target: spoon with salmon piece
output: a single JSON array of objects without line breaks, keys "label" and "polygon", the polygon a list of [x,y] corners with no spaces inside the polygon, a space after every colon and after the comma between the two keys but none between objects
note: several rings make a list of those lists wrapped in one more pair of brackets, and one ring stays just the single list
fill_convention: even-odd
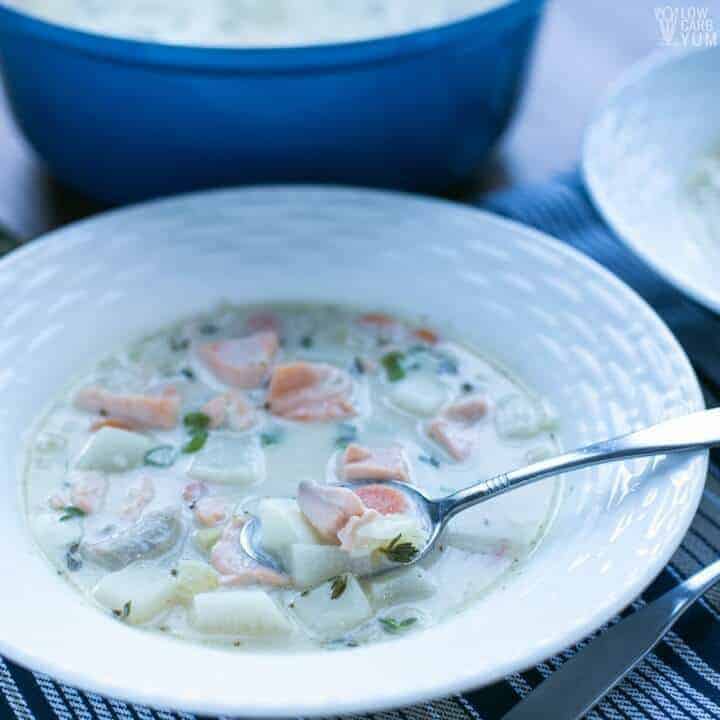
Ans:
[{"label": "spoon with salmon piece", "polygon": [[[408,483],[391,480],[357,480],[347,484],[324,486],[300,483],[297,502],[307,519],[327,539],[335,542],[345,549],[352,550],[353,533],[371,513],[378,515],[377,511],[366,507],[362,497],[374,503],[395,503],[404,498],[425,529],[423,541],[416,545],[397,536],[386,554],[391,562],[370,564],[357,574],[365,576],[377,575],[397,568],[418,563],[433,549],[450,519],[464,510],[516,489],[559,474],[605,463],[640,457],[705,450],[720,445],[720,407],[668,420],[641,430],[600,442],[493,477],[444,497],[430,498],[424,492]],[[286,572],[281,562],[262,546],[260,521],[252,515],[241,530],[240,543],[244,551],[258,563],[279,572]]]}]

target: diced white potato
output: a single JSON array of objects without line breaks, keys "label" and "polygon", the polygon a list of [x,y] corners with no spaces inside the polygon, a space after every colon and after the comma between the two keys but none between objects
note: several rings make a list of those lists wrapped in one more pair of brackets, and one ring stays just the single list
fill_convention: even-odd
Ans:
[{"label": "diced white potato", "polygon": [[339,575],[349,570],[350,563],[348,554],[336,546],[309,544],[293,544],[289,547],[288,558],[288,571],[297,587],[312,587],[324,581]]},{"label": "diced white potato", "polygon": [[98,603],[117,614],[123,614],[126,607],[129,611],[124,620],[132,624],[144,623],[169,609],[176,601],[176,582],[169,572],[161,574],[156,567],[130,567],[105,575],[97,584],[93,591],[93,596]]},{"label": "diced white potato", "polygon": [[336,637],[368,620],[372,615],[371,606],[360,584],[353,575],[341,576],[346,584],[344,589],[337,597],[333,598],[333,582],[327,582],[305,594],[299,596],[293,601],[295,614],[306,626],[319,635],[328,638]]},{"label": "diced white potato", "polygon": [[404,379],[392,384],[389,395],[393,403],[407,412],[421,416],[431,416],[442,406],[446,398],[446,391],[443,385],[433,377],[413,372]]},{"label": "diced white potato", "polygon": [[140,434],[111,427],[103,427],[92,435],[86,444],[76,462],[76,468],[82,470],[90,470],[106,472],[122,472],[136,467],[143,463],[145,454],[156,445],[150,438]]},{"label": "diced white potato", "polygon": [[224,591],[196,594],[193,599],[190,620],[193,627],[201,632],[231,635],[253,635],[257,636],[289,633],[292,629],[291,623],[267,593],[261,590],[251,589],[249,590]]},{"label": "diced white potato", "polygon": [[34,521],[35,534],[39,544],[50,559],[63,565],[68,548],[73,544],[79,542],[82,532],[80,523],[75,519],[60,522],[61,513],[44,513],[37,516]]},{"label": "diced white potato", "polygon": [[436,592],[437,586],[428,573],[419,567],[412,567],[381,576],[368,582],[370,595],[374,603],[379,606],[386,606],[400,603],[418,601],[431,596]]},{"label": "diced white potato", "polygon": [[381,515],[370,522],[359,526],[354,530],[351,555],[361,555],[370,553],[386,545],[396,537],[400,536],[399,542],[409,542],[419,549],[423,547],[426,541],[426,534],[417,519],[410,515],[396,514],[387,516]]},{"label": "diced white potato", "polygon": [[180,602],[187,603],[191,602],[194,596],[200,593],[209,592],[216,589],[219,585],[219,581],[217,573],[211,566],[206,563],[195,561],[186,560],[179,563],[177,568],[176,583],[176,594]]},{"label": "diced white potato", "polygon": [[210,551],[220,538],[222,534],[222,528],[203,528],[194,532],[193,536],[193,540],[197,548],[202,552],[206,553]]},{"label": "diced white potato", "polygon": [[187,475],[193,478],[213,483],[237,485],[250,485],[264,481],[266,473],[265,456],[257,435],[244,435],[228,432],[211,432],[204,447],[196,454]]},{"label": "diced white potato", "polygon": [[495,420],[496,430],[499,436],[504,439],[525,439],[533,437],[545,430],[553,429],[555,420],[550,411],[538,401],[525,395],[510,395],[498,401],[495,414]]},{"label": "diced white potato", "polygon": [[256,512],[261,524],[261,539],[263,547],[272,553],[279,554],[284,558],[291,545],[299,543],[306,544],[315,544],[321,541],[318,535],[305,518],[299,508],[296,500],[287,498],[270,498],[259,501]]}]

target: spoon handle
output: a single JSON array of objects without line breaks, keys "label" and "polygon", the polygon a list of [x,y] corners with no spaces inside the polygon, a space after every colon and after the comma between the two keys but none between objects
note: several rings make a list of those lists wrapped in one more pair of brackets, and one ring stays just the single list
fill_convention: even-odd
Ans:
[{"label": "spoon handle", "polygon": [[575,470],[598,464],[636,457],[706,449],[720,444],[720,407],[671,419],[635,432],[600,442],[500,475],[454,493],[442,501],[444,518],[448,519],[466,508],[507,492],[559,473]]}]

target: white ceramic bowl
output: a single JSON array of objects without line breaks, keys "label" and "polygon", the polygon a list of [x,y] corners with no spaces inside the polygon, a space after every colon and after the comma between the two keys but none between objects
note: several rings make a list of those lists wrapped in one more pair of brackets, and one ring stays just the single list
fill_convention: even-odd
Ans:
[{"label": "white ceramic bowl", "polygon": [[[720,312],[720,239],[712,242],[698,223],[687,211],[688,185],[703,154],[720,153],[720,101],[716,92],[720,68],[720,47],[695,52],[655,56],[632,69],[610,93],[587,133],[583,155],[584,176],[597,207],[628,245],[663,277],[689,296],[716,312]],[[720,228],[720,216],[714,222]]]},{"label": "white ceramic bowl", "polygon": [[451,323],[553,403],[560,417],[559,439],[565,447],[577,446],[703,407],[698,385],[685,355],[661,321],[632,291],[587,258],[540,234],[487,214],[443,202],[369,191],[310,188],[261,188],[185,196],[110,213],[54,233],[0,261],[0,456],[5,500],[0,506],[0,651],[15,660],[83,688],[141,703],[202,713],[259,717],[350,713],[402,705],[483,685],[542,660],[594,630],[635,597],[662,568],[682,538],[698,504],[707,463],[706,454],[626,462],[574,474],[555,527],[526,570],[474,608],[439,626],[386,644],[324,653],[255,654],[202,647],[127,627],[84,603],[40,558],[26,529],[20,498],[21,453],[33,419],[70,377],[90,368],[101,354],[143,333],[226,298],[239,302],[269,299],[327,300],[427,314],[439,325]]}]

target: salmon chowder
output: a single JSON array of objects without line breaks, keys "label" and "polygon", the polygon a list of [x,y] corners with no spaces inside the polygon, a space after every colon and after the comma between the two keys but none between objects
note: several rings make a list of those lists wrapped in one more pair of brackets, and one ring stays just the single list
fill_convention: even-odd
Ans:
[{"label": "salmon chowder", "polygon": [[[549,527],[560,498],[559,482],[548,481],[505,495],[455,517],[434,551],[415,566],[403,568],[425,543],[427,529],[405,495],[386,482],[411,483],[437,497],[556,452],[552,416],[543,403],[503,369],[441,329],[387,315],[319,305],[274,305],[259,307],[221,307],[207,315],[180,322],[102,360],[92,372],[73,384],[40,421],[29,447],[25,489],[28,520],[38,544],[55,569],[91,603],[119,622],[196,641],[233,647],[286,649],[349,647],[415,632],[460,612],[521,570]],[[283,572],[260,566],[243,552],[238,537],[250,514],[260,519],[262,547],[278,560]],[[363,577],[376,567],[388,570],[378,576]]]}]

